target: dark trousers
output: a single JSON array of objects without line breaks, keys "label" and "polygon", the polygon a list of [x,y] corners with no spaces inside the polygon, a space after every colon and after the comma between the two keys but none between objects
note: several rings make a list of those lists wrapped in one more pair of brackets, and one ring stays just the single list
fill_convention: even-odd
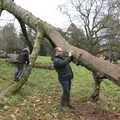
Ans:
[{"label": "dark trousers", "polygon": [[17,80],[18,80],[21,75],[22,75],[24,67],[24,64],[18,63],[16,63],[17,70],[14,75],[14,79]]},{"label": "dark trousers", "polygon": [[66,80],[62,79],[60,80],[59,81],[62,87],[63,91],[61,98],[61,106],[69,106],[70,104],[70,97],[71,83],[71,79],[64,79]]},{"label": "dark trousers", "polygon": [[63,79],[58,81],[60,82],[60,83],[62,87],[63,91],[62,97],[63,96],[69,97],[70,96],[71,84],[71,79],[64,79],[66,80]]},{"label": "dark trousers", "polygon": [[75,109],[74,108],[70,103],[70,97],[71,83],[71,79],[64,79],[66,80],[63,79],[58,81],[60,82],[60,83],[62,87],[63,91],[63,93],[61,97],[61,107],[64,108],[65,107],[66,109],[66,107],[71,109]]}]

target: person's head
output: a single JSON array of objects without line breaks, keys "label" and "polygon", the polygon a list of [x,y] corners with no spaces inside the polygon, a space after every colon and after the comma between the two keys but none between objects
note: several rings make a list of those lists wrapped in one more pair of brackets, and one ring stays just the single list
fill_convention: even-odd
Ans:
[{"label": "person's head", "polygon": [[63,54],[63,49],[60,47],[56,47],[55,50],[55,54],[58,56]]},{"label": "person's head", "polygon": [[29,48],[25,47],[27,48],[23,48],[22,50],[23,52],[27,52],[29,54],[30,53]]}]

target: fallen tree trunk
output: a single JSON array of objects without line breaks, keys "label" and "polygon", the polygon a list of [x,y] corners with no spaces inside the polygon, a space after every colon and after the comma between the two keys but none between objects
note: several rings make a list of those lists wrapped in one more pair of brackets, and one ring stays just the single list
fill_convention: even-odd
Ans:
[{"label": "fallen tree trunk", "polygon": [[37,64],[33,64],[35,65],[32,67],[43,69],[54,70],[54,67],[52,63],[41,63]]},{"label": "fallen tree trunk", "polygon": [[[71,46],[61,35],[56,29],[56,28],[45,22],[41,20],[33,15],[28,11],[24,9],[12,2],[8,2],[8,0],[4,0],[2,6],[3,9],[6,10],[11,13],[18,17],[20,17],[23,21],[23,22],[32,28],[36,30],[37,25],[38,21],[41,25],[45,33],[52,41],[55,45],[55,46],[59,46],[63,48],[63,49],[70,50],[72,49],[74,51],[73,54],[74,59],[73,61],[78,64],[81,64],[91,71],[97,71],[103,73],[111,80],[116,84],[119,86],[120,86],[120,67],[116,65],[111,64],[106,61],[104,61],[90,54],[84,50]],[[0,0],[1,1],[3,0]]]},{"label": "fallen tree trunk", "polygon": [[6,54],[0,54],[0,58],[9,58],[8,54],[4,53]]},{"label": "fallen tree trunk", "polygon": [[[52,63],[36,63],[32,66],[36,68],[41,68],[45,69],[54,70],[54,67]],[[10,60],[12,59],[8,60],[9,63],[14,65],[15,64],[14,61],[16,60]]]},{"label": "fallen tree trunk", "polygon": [[[71,46],[61,35],[54,27],[47,23],[41,20],[33,15],[28,11],[27,11],[14,3],[12,1],[10,2],[7,0],[0,0],[0,8],[3,8],[1,9],[6,10],[22,20],[23,22],[35,30],[37,33],[36,42],[35,40],[34,46],[31,57],[31,61],[32,65],[27,67],[24,73],[22,78],[21,78],[20,82],[11,84],[3,90],[0,93],[0,99],[4,97],[6,95],[10,93],[12,93],[21,88],[23,84],[27,81],[27,77],[28,78],[32,68],[32,66],[34,63],[38,54],[38,53],[40,46],[39,41],[40,43],[40,39],[42,39],[42,35],[44,34],[53,42],[51,43],[55,45],[53,46],[59,46],[66,50],[73,50],[73,62],[77,63],[82,65],[88,69],[93,72],[96,71],[97,71],[104,74],[117,85],[120,86],[120,66],[115,65],[111,64],[106,61],[100,59],[90,54],[84,50]],[[42,30],[42,34],[41,32]]]}]

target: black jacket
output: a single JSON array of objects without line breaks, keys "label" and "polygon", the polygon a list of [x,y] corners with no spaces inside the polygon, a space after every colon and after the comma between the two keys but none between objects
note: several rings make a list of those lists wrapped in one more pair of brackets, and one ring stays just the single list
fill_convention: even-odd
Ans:
[{"label": "black jacket", "polygon": [[16,63],[25,64],[29,64],[29,53],[26,49],[25,51],[21,51],[17,58],[16,59]]},{"label": "black jacket", "polygon": [[63,80],[72,79],[73,78],[73,74],[70,64],[69,66],[70,61],[71,63],[72,57],[66,57],[58,56],[54,56],[52,60],[53,60],[53,64],[55,69],[58,73],[58,78],[59,80]]}]

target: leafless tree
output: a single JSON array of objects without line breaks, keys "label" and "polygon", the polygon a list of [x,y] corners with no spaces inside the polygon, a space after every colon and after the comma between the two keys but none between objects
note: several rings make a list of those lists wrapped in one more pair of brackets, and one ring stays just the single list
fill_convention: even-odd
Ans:
[{"label": "leafless tree", "polygon": [[2,33],[0,33],[1,35],[0,43],[1,41],[0,48],[1,50],[5,50],[7,52],[11,52],[19,50],[23,48],[23,43],[19,38],[16,32],[16,28],[15,28],[13,23],[9,23],[3,27],[0,32]]}]

